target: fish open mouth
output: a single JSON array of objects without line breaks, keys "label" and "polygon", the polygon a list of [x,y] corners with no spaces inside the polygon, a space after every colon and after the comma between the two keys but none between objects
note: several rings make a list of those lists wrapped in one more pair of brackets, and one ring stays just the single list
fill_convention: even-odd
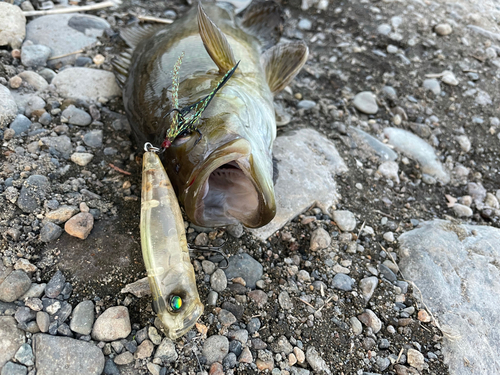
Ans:
[{"label": "fish open mouth", "polygon": [[[252,162],[253,158],[250,153],[250,146],[246,140],[240,139],[232,145],[226,145],[213,153],[204,165],[197,178],[190,195],[194,198],[195,204],[193,218],[196,224],[203,226],[221,226],[240,222],[247,227],[258,227],[266,224],[274,217],[275,211],[273,186],[265,182],[269,179],[263,176],[265,172]],[[186,204],[191,199],[185,199]]]}]

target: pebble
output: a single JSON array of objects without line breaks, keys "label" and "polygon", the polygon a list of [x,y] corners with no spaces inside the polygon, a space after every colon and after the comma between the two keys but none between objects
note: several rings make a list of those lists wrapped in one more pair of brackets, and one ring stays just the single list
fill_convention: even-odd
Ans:
[{"label": "pebble", "polygon": [[235,331],[231,331],[228,333],[228,337],[232,340],[236,340],[242,343],[242,344],[246,344],[248,339],[248,331],[245,329],[240,329]]},{"label": "pebble", "polygon": [[207,246],[209,241],[208,234],[203,232],[203,233],[198,234],[196,238],[195,239],[195,245],[198,246]]},{"label": "pebble", "polygon": [[488,106],[493,104],[491,97],[487,92],[480,90],[479,90],[477,95],[475,99],[475,103],[482,106]]},{"label": "pebble", "polygon": [[332,281],[332,286],[333,288],[345,291],[351,291],[354,283],[356,281],[347,275],[342,273],[337,273],[334,277]]},{"label": "pebble", "polygon": [[22,82],[22,78],[18,76],[14,76],[9,79],[9,86],[13,89],[17,89],[21,86]]},{"label": "pebble", "polygon": [[439,82],[437,79],[431,78],[433,79],[427,79],[423,81],[423,87],[427,90],[428,90],[434,93],[436,96],[440,94],[441,92],[441,87]]},{"label": "pebble", "polygon": [[453,30],[452,29],[451,25],[450,25],[447,23],[444,23],[436,25],[434,29],[437,34],[441,36],[446,36],[451,34]]},{"label": "pebble", "polygon": [[354,317],[352,317],[348,320],[350,321],[352,330],[355,335],[360,335],[362,332],[362,325],[358,318]]},{"label": "pebble", "polygon": [[71,155],[71,160],[76,164],[81,166],[85,166],[90,163],[94,156],[93,154],[84,152],[78,152]]},{"label": "pebble", "polygon": [[76,68],[68,68],[60,72],[53,78],[52,83],[56,88],[58,93],[65,98],[72,98],[81,99],[89,101],[98,101],[99,97],[109,99],[113,97],[121,96],[121,90],[116,83],[114,74],[108,71],[86,68]]},{"label": "pebble", "polygon": [[69,337],[53,336],[41,333],[33,335],[33,344],[35,351],[37,374],[76,374],[99,375],[103,372],[105,361],[104,355],[100,349],[92,343],[74,339]]},{"label": "pebble", "polygon": [[392,232],[388,232],[384,233],[383,237],[387,242],[391,243],[395,241],[394,233]]},{"label": "pebble", "polygon": [[43,137],[39,140],[48,148],[52,148],[61,154],[65,159],[69,159],[72,148],[71,140],[68,136],[64,135],[59,136]]},{"label": "pebble", "polygon": [[306,351],[306,359],[308,363],[313,369],[315,371],[319,373],[322,373],[331,374],[331,370],[323,359],[314,347],[310,346]]},{"label": "pebble", "polygon": [[215,362],[221,362],[228,353],[229,351],[229,341],[225,336],[215,335],[211,336],[205,340],[202,351],[203,356],[207,359],[207,364],[210,365]]},{"label": "pebble", "polygon": [[249,348],[248,347],[244,347],[246,348],[243,348],[242,352],[238,359],[239,362],[242,363],[252,363],[253,361],[253,357],[251,352]]},{"label": "pebble", "polygon": [[17,322],[22,324],[32,320],[36,318],[36,313],[29,308],[25,306],[23,307],[19,307],[16,312],[14,316]]},{"label": "pebble", "polygon": [[421,353],[417,350],[410,348],[407,353],[407,361],[409,365],[415,368],[420,371],[422,371],[424,367],[425,361],[425,359],[422,353]]},{"label": "pebble", "polygon": [[471,147],[471,142],[467,136],[465,135],[460,135],[462,136],[457,136],[456,138],[459,144],[462,151],[466,153],[470,151]]},{"label": "pebble", "polygon": [[209,275],[213,274],[216,268],[215,264],[212,262],[207,260],[203,260],[201,264],[202,264],[202,267],[205,273]]},{"label": "pebble", "polygon": [[389,358],[381,357],[377,357],[376,359],[376,363],[378,368],[380,371],[384,371],[390,366],[391,362]]},{"label": "pebble", "polygon": [[236,354],[230,352],[224,359],[223,362],[223,368],[228,369],[234,368],[237,364],[238,363]]},{"label": "pebble", "polygon": [[4,365],[0,374],[3,375],[27,375],[28,370],[26,367],[9,361]]},{"label": "pebble", "polygon": [[50,323],[50,318],[48,313],[47,312],[39,311],[36,316],[36,322],[41,332],[48,332]]},{"label": "pebble", "polygon": [[63,229],[59,226],[54,223],[50,222],[45,222],[47,223],[44,223],[41,230],[40,231],[40,241],[48,243],[54,241],[59,238],[63,231]]},{"label": "pebble", "polygon": [[210,284],[212,289],[217,292],[221,292],[225,290],[227,287],[227,279],[226,275],[222,269],[218,269],[211,275],[210,280]]},{"label": "pebble", "polygon": [[293,349],[292,345],[290,343],[286,337],[286,336],[282,335],[276,340],[271,344],[271,350],[275,353],[283,353],[286,355],[292,353]]},{"label": "pebble", "polygon": [[134,355],[131,353],[127,351],[123,353],[116,356],[114,359],[115,364],[120,365],[125,365],[133,362],[134,360]]},{"label": "pebble", "polygon": [[356,226],[356,221],[355,217],[353,213],[349,211],[345,211],[337,210],[333,212],[333,219],[341,231],[346,232],[350,232],[354,230]]},{"label": "pebble", "polygon": [[32,124],[30,120],[25,116],[21,114],[19,114],[10,125],[10,129],[14,130],[16,135],[19,135],[24,132],[27,132]]},{"label": "pebble", "polygon": [[209,375],[224,375],[224,369],[222,364],[217,362],[216,362],[212,364],[210,368]]},{"label": "pebble", "polygon": [[23,65],[27,67],[34,67],[45,66],[46,63],[51,53],[51,49],[49,47],[42,45],[26,45],[22,47],[21,54],[21,60]]},{"label": "pebble", "polygon": [[60,224],[64,223],[68,220],[78,212],[78,208],[74,206],[62,205],[55,210],[50,212],[46,213],[45,218],[50,221],[56,224]]},{"label": "pebble", "polygon": [[178,358],[178,355],[175,349],[175,345],[173,341],[168,338],[164,338],[161,342],[157,349],[155,354],[154,356],[155,360],[156,358],[161,359],[162,362],[167,363],[175,362]]},{"label": "pebble", "polygon": [[229,350],[230,352],[235,354],[236,357],[238,357],[241,353],[243,349],[243,347],[240,341],[236,340],[232,340],[229,344]]},{"label": "pebble", "polygon": [[26,213],[30,213],[34,211],[40,207],[50,187],[49,181],[46,176],[38,175],[31,175],[24,183],[21,190],[17,203],[18,207]]},{"label": "pebble", "polygon": [[[24,71],[18,75],[22,80],[30,85],[37,91],[41,91],[48,87],[48,83],[43,77],[36,73],[31,71]],[[30,115],[32,113],[26,112],[29,117]],[[43,107],[39,108],[42,109]]]},{"label": "pebble", "polygon": [[104,375],[120,375],[120,371],[111,358],[107,358],[105,364],[104,371]]},{"label": "pebble", "polygon": [[459,217],[470,217],[473,215],[473,211],[470,207],[457,203],[455,203],[453,207],[453,210],[456,216]]},{"label": "pebble", "polygon": [[262,265],[249,255],[246,253],[241,253],[230,257],[229,262],[228,268],[224,270],[227,279],[233,279],[237,277],[240,277],[244,279],[246,283],[246,286],[252,289],[255,289],[257,281],[261,279],[263,274],[263,269]]},{"label": "pebble", "polygon": [[384,161],[379,167],[377,171],[380,174],[386,178],[391,180],[397,183],[401,182],[400,181],[398,173],[399,171],[399,166],[397,162],[393,161]]},{"label": "pebble", "polygon": [[82,239],[86,239],[90,233],[93,227],[94,223],[94,217],[91,215],[93,214],[81,212],[70,219],[66,222],[64,228],[67,233],[72,236]]},{"label": "pebble", "polygon": [[28,291],[31,285],[31,280],[25,272],[21,270],[15,270],[10,273],[4,280],[0,285],[0,301],[7,302],[12,302],[18,299]]},{"label": "pebble", "polygon": [[49,84],[53,81],[52,80],[56,75],[56,73],[52,70],[48,68],[45,68],[38,72],[40,76],[44,78]]},{"label": "pebble", "polygon": [[92,331],[92,339],[99,341],[104,341],[108,342],[127,337],[131,333],[131,328],[129,315],[127,307],[121,306],[115,306],[109,308],[102,314],[98,317],[94,324]]},{"label": "pebble", "polygon": [[239,238],[243,236],[244,232],[244,229],[242,224],[240,223],[237,224],[229,225],[226,227],[226,232],[230,235],[235,238]]},{"label": "pebble", "polygon": [[278,300],[281,307],[285,310],[289,310],[293,308],[293,304],[288,292],[284,291],[282,291],[278,296]]},{"label": "pebble", "polygon": [[316,106],[316,102],[315,101],[307,100],[302,100],[297,104],[297,108],[300,109],[308,110],[313,108]]},{"label": "pebble", "polygon": [[161,337],[158,333],[157,329],[156,328],[151,326],[148,330],[148,335],[150,339],[155,345],[159,345],[161,342]]},{"label": "pebble", "polygon": [[22,11],[18,6],[8,3],[2,2],[0,5],[0,25],[2,25],[2,29],[0,31],[0,46],[10,45],[11,48],[16,49],[20,48],[25,36],[26,19]]},{"label": "pebble", "polygon": [[249,298],[256,303],[259,308],[263,308],[266,304],[268,300],[268,297],[266,293],[261,290],[260,290],[249,291],[248,296]]},{"label": "pebble", "polygon": [[313,231],[311,235],[310,244],[310,250],[313,251],[321,250],[325,249],[329,247],[331,243],[331,239],[330,235],[326,230],[321,227],[319,227],[319,228]]},{"label": "pebble", "polygon": [[21,346],[16,353],[14,358],[20,363],[26,366],[33,366],[34,364],[34,357],[31,346],[26,343],[21,345]]},{"label": "pebble", "polygon": [[[14,119],[15,119],[18,113],[17,105],[8,88],[0,84],[0,129],[2,129],[7,125]],[[0,3],[2,5],[7,3]]]},{"label": "pebble", "polygon": [[371,298],[378,284],[378,278],[373,276],[372,277],[368,277],[361,280],[360,279],[359,285],[362,292],[364,298],[367,303]]},{"label": "pebble", "polygon": [[237,322],[237,320],[234,314],[227,310],[223,309],[222,308],[219,312],[218,317],[219,322],[224,326],[229,326]]},{"label": "pebble", "polygon": [[453,72],[449,71],[444,71],[442,76],[441,79],[445,84],[453,86],[457,86],[459,83],[459,82]]},{"label": "pebble", "polygon": [[361,112],[368,114],[374,114],[378,112],[378,106],[376,101],[376,97],[373,93],[369,91],[365,91],[357,94],[354,98],[353,105]]},{"label": "pebble", "polygon": [[274,368],[274,360],[272,355],[273,354],[268,351],[264,350],[258,350],[257,354],[258,358],[255,363],[257,367],[260,371],[265,371],[267,370],[272,371]]},{"label": "pebble", "polygon": [[391,31],[392,30],[391,25],[387,24],[382,24],[377,27],[377,32],[382,35],[388,35]]},{"label": "pebble", "polygon": [[382,327],[382,323],[381,321],[373,311],[369,309],[365,309],[364,313],[360,314],[357,318],[364,324],[368,327],[372,328],[372,329],[374,333],[378,333]]},{"label": "pebble", "polygon": [[135,359],[142,359],[149,358],[152,354],[154,347],[153,343],[149,340],[146,339],[138,346],[134,356]]},{"label": "pebble", "polygon": [[247,324],[246,330],[247,330],[249,334],[253,334],[258,331],[261,327],[261,323],[259,319],[256,317],[252,318],[251,318],[249,322]]},{"label": "pebble", "polygon": [[210,306],[215,306],[217,302],[218,294],[218,293],[212,290],[213,291],[210,291],[207,297],[207,304]]},{"label": "pebble", "polygon": [[47,284],[45,288],[45,295],[49,298],[55,298],[59,296],[59,295],[62,291],[64,289],[66,280],[64,275],[59,269],[52,277]]},{"label": "pebble", "polygon": [[307,30],[305,31],[311,30],[312,26],[312,22],[310,20],[306,19],[300,19],[300,20],[298,24],[298,28],[302,30]]},{"label": "pebble", "polygon": [[86,112],[80,109],[75,107],[74,105],[69,105],[62,113],[62,117],[66,119],[69,124],[81,126],[85,126],[89,125],[92,121],[91,116]]},{"label": "pebble", "polygon": [[103,131],[101,130],[92,130],[84,135],[83,140],[86,145],[93,148],[98,148],[102,147],[103,141]]},{"label": "pebble", "polygon": [[70,324],[70,328],[73,332],[78,333],[84,335],[89,335],[92,331],[92,326],[94,322],[94,304],[91,300],[86,300],[79,303],[74,309],[72,318]]}]

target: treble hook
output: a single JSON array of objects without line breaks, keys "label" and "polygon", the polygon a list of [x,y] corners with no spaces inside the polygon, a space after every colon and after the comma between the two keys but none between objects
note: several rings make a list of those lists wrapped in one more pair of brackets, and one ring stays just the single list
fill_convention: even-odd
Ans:
[{"label": "treble hook", "polygon": [[220,269],[227,269],[229,265],[229,259],[225,253],[221,250],[220,250],[224,245],[225,243],[220,246],[209,246],[189,245],[188,247],[190,251],[201,252],[212,252],[217,253],[223,257],[227,264],[223,267],[219,266]]}]

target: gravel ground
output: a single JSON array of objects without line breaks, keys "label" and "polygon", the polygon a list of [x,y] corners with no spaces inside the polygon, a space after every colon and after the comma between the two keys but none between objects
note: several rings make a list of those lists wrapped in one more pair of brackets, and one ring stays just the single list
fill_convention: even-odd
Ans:
[{"label": "gravel ground", "polygon": [[[280,136],[316,134],[297,130],[314,129],[329,146],[297,146],[297,158],[314,161],[311,169],[333,165],[330,192],[304,189],[305,207],[276,233],[252,232],[240,227],[209,229],[186,223],[188,242],[203,245],[221,245],[230,257],[229,268],[222,270],[221,256],[195,253],[193,258],[200,297],[206,308],[196,327],[175,343],[164,337],[145,291],[129,293],[125,286],[145,277],[139,243],[140,151],[135,148],[111,68],[111,59],[125,47],[117,32],[141,15],[175,19],[191,7],[185,3],[127,1],[119,8],[78,15],[23,18],[21,11],[51,5],[47,2],[0,3],[0,23],[9,21],[5,32],[0,30],[0,247],[0,347],[0,374],[84,373],[89,374],[251,374],[266,370],[275,374],[455,374],[500,372],[498,358],[478,349],[479,354],[450,354],[449,340],[454,334],[443,326],[440,313],[460,304],[465,312],[476,311],[467,302],[498,298],[500,249],[477,267],[472,255],[477,247],[465,247],[471,270],[493,268],[474,276],[475,283],[427,272],[425,263],[412,262],[429,248],[414,253],[413,236],[430,246],[445,234],[422,222],[444,218],[462,242],[462,231],[498,239],[500,187],[500,131],[498,85],[500,62],[500,4],[496,1],[362,1],[296,0],[282,3],[285,13],[284,38],[305,40],[310,48],[310,60],[290,86],[276,97]],[[424,295],[447,301],[447,306],[424,305],[410,280],[417,282]],[[471,314],[468,321],[474,327],[478,315]],[[397,240],[405,233],[405,249]],[[444,263],[438,254],[434,264]]]}]

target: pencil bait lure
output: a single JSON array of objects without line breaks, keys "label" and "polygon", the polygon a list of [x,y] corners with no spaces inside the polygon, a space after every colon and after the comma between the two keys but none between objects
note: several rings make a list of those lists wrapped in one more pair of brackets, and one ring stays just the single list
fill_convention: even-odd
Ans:
[{"label": "pencil bait lure", "polygon": [[175,339],[181,336],[191,329],[203,311],[203,306],[200,301],[196,285],[194,269],[191,263],[186,238],[183,219],[175,192],[157,153],[160,150],[147,143],[143,157],[141,211],[140,231],[142,252],[153,300],[153,309],[161,321],[170,339]]},{"label": "pencil bait lure", "polygon": [[234,73],[240,63],[238,62],[226,73],[211,92],[207,96],[192,104],[181,109],[180,110],[178,100],[179,96],[178,92],[179,86],[179,72],[181,63],[184,56],[184,52],[182,52],[175,64],[172,73],[172,103],[174,108],[165,115],[167,118],[171,113],[173,116],[171,124],[167,131],[165,139],[161,144],[162,149],[167,149],[178,136],[190,132],[196,131],[199,135],[197,142],[201,139],[202,134],[196,126],[203,113],[217,92],[224,86]]}]

